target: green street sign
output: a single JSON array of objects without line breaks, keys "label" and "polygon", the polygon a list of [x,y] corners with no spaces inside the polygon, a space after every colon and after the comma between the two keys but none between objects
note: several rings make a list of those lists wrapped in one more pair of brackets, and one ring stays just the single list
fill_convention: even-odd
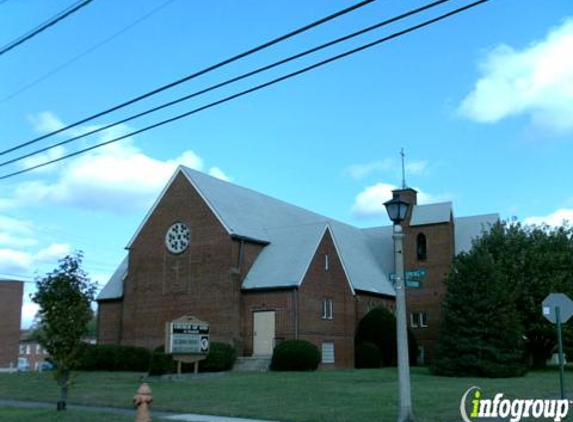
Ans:
[{"label": "green street sign", "polygon": [[[405,280],[408,281],[418,281],[427,277],[427,270],[423,268],[419,269],[406,271],[404,272]],[[396,276],[393,272],[389,274],[390,280],[395,281]]]},{"label": "green street sign", "polygon": [[405,271],[405,277],[406,279],[415,280],[423,279],[427,276],[427,272],[425,268],[421,268],[415,270]]},{"label": "green street sign", "polygon": [[421,288],[422,286],[420,281],[418,280],[408,280],[407,278],[406,283],[406,287],[409,288]]},{"label": "green street sign", "polygon": [[[420,280],[412,278],[408,278],[407,275],[405,281],[405,286],[408,288],[421,288],[422,284]],[[395,286],[396,278],[395,273],[391,273],[389,275],[392,282]]]}]

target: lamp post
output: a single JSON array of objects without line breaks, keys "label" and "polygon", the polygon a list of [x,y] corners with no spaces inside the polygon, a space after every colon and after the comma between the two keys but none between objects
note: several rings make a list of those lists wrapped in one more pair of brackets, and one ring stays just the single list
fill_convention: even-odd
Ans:
[{"label": "lamp post", "polygon": [[393,228],[395,275],[396,301],[397,356],[400,400],[400,411],[397,422],[413,422],[410,380],[409,355],[408,347],[407,332],[405,289],[403,251],[403,239],[404,235],[400,224],[405,218],[410,204],[396,196],[394,198],[384,203],[390,219],[394,224]]}]

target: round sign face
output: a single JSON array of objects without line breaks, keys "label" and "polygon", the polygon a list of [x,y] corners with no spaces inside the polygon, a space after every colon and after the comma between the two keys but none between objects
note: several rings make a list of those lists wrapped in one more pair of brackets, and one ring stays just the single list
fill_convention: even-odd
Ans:
[{"label": "round sign face", "polygon": [[190,228],[185,224],[181,222],[176,222],[170,226],[166,233],[165,238],[165,244],[168,251],[174,254],[179,254],[185,251],[188,246],[190,242],[191,234]]}]

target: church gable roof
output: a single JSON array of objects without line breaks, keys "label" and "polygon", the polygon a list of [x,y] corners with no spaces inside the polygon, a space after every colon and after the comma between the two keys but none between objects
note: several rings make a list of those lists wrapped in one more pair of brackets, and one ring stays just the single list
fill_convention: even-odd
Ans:
[{"label": "church gable roof", "polygon": [[123,283],[128,274],[128,256],[126,256],[119,265],[107,283],[97,297],[98,301],[102,300],[106,300],[119,299],[123,297]]},{"label": "church gable roof", "polygon": [[449,223],[452,215],[452,202],[445,202],[443,203],[439,203],[414,206],[410,222],[410,226],[418,226],[432,224]]},{"label": "church gable roof", "polygon": [[243,289],[293,287],[299,285],[326,229],[330,230],[340,258],[352,288],[381,294],[394,295],[394,290],[387,279],[387,269],[381,267],[371,254],[364,235],[360,229],[246,188],[235,185],[187,168],[180,168],[232,235],[268,243],[256,259],[243,284]]},{"label": "church gable roof", "polygon": [[500,219],[498,214],[483,214],[485,215],[480,215],[465,217],[459,217],[455,219],[455,251],[456,255],[462,252],[466,252],[470,250],[472,245],[472,241],[481,236],[484,231],[488,231],[494,224],[498,223]]},{"label": "church gable roof", "polygon": [[[396,294],[387,277],[393,268],[392,226],[362,229],[346,224],[257,192],[184,167],[179,167],[132,239],[133,241],[171,184],[179,174],[183,174],[209,207],[230,235],[265,244],[246,276],[242,286],[244,290],[297,287],[301,283],[320,242],[328,229],[331,235],[352,290],[356,290],[392,296]],[[479,236],[483,230],[500,219],[496,214],[455,219],[456,253],[470,248],[472,239]],[[414,207],[411,225],[435,224],[449,222],[452,214],[452,203],[422,205]],[[128,271],[126,258],[120,265],[98,297],[98,300],[121,298],[123,294],[123,283]]]}]

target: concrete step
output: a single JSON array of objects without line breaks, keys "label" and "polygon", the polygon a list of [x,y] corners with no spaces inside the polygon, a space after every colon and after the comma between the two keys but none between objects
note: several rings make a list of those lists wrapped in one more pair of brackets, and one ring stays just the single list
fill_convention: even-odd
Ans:
[{"label": "concrete step", "polygon": [[268,371],[271,361],[271,356],[255,356],[253,357],[238,357],[233,367],[233,371],[238,372],[261,372]]}]

